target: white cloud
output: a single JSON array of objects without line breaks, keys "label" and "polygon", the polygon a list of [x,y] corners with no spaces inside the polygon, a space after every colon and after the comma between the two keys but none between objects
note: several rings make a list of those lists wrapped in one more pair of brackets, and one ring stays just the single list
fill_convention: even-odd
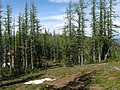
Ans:
[{"label": "white cloud", "polygon": [[41,18],[41,20],[64,20],[65,19],[65,15],[64,14],[62,15],[57,15],[45,17]]},{"label": "white cloud", "polygon": [[120,26],[120,21],[115,21],[114,24],[116,24],[116,25]]},{"label": "white cloud", "polygon": [[[91,27],[90,29],[89,24],[88,22],[86,26],[87,26],[85,29],[85,35],[90,37],[92,34]],[[65,24],[65,22],[61,22],[63,23],[54,24],[54,29],[58,30],[57,29],[59,30],[63,28]],[[74,25],[78,26],[77,22],[74,22]],[[61,31],[63,30],[60,31],[57,31],[57,33],[63,33]]]},{"label": "white cloud", "polygon": [[54,24],[54,28],[57,28],[62,27],[66,24],[64,23],[60,23],[55,25]]},{"label": "white cloud", "polygon": [[[59,3],[64,2],[69,2],[70,0],[48,0],[51,2],[55,2]],[[72,0],[74,2],[79,1],[77,0]]]},{"label": "white cloud", "polygon": [[85,35],[91,37],[92,33],[91,28],[87,27],[86,29],[85,27]]},{"label": "white cloud", "polygon": [[69,2],[69,0],[48,0],[51,2]]},{"label": "white cloud", "polygon": [[[62,31],[61,27],[64,26],[64,21],[56,21],[52,22],[50,21],[46,22],[42,21],[44,22],[41,21],[41,22],[46,29],[47,27],[47,31],[49,27],[49,32],[52,33],[53,33],[54,29],[56,31],[54,32],[61,34],[63,30]],[[60,29],[61,29],[61,30],[60,31]]]},{"label": "white cloud", "polygon": [[[112,23],[118,26],[120,26],[120,21],[115,21]],[[117,34],[119,33],[120,35],[120,28],[119,28],[115,30],[117,31],[116,35]]]}]

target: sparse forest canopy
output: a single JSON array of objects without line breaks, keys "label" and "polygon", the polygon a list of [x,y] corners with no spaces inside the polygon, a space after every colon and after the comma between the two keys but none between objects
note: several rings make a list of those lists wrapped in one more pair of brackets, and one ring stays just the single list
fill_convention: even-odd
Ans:
[{"label": "sparse forest canopy", "polygon": [[[63,29],[63,33],[61,34],[56,34],[54,30],[53,34],[52,34],[47,31],[46,28],[43,28],[38,17],[37,12],[38,14],[37,8],[33,2],[32,2],[30,6],[26,2],[25,4],[24,11],[19,13],[17,20],[14,20],[14,16],[12,14],[12,9],[10,5],[7,5],[5,11],[3,11],[2,4],[0,0],[0,80],[4,80],[9,79],[14,77],[18,77],[22,75],[26,75],[28,73],[43,69],[47,69],[49,67],[49,63],[47,62],[54,62],[61,63],[66,66],[81,65],[92,63],[103,62],[113,61],[116,60],[120,60],[120,47],[119,43],[114,40],[115,33],[118,27],[120,26],[114,25],[113,21],[115,20],[117,16],[114,9],[116,2],[115,0],[90,0],[89,4],[83,0],[78,0],[78,2],[74,3],[70,0],[66,9],[66,18],[65,16],[66,21]],[[85,30],[87,27],[86,22],[90,22],[91,29],[92,33],[91,37],[86,36],[85,34]],[[89,7],[87,6],[91,6],[90,20],[89,21],[85,14],[90,14],[85,12],[85,10]]]}]

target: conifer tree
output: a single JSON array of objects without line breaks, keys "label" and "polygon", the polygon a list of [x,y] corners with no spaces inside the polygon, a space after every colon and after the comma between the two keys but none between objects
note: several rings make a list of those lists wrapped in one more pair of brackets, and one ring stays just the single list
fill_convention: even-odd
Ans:
[{"label": "conifer tree", "polygon": [[24,44],[25,48],[25,69],[29,68],[28,67],[28,57],[27,59],[28,55],[27,56],[28,49],[28,44],[27,46],[28,36],[27,38],[29,28],[29,24],[28,21],[29,23],[28,18],[29,18],[28,15],[29,17],[28,8],[28,4],[26,2],[25,7],[25,39],[24,37],[25,41],[25,46]]},{"label": "conifer tree", "polygon": [[31,4],[30,15],[30,37],[31,43],[30,41],[31,45],[30,44],[31,48],[31,67],[33,70],[34,66],[34,62],[36,61],[35,54],[36,50],[35,52],[35,42],[36,28],[37,14],[36,8],[34,4],[34,3]]},{"label": "conifer tree", "polygon": [[0,1],[0,76],[1,74],[2,67],[3,59],[3,48],[2,35],[2,7],[1,0]]},{"label": "conifer tree", "polygon": [[92,54],[94,55],[92,55],[93,57],[93,61],[96,61],[97,57],[97,31],[98,33],[97,24],[97,1],[95,0],[91,0],[91,6],[92,4],[91,11],[92,23],[91,22],[92,31],[93,45],[92,44],[93,48]]},{"label": "conifer tree", "polygon": [[68,47],[68,51],[67,55],[69,60],[68,59],[68,63],[71,63],[72,61],[73,56],[72,53],[73,52],[72,49],[73,51],[72,46],[73,41],[72,34],[73,30],[72,32],[73,20],[74,16],[73,5],[72,0],[70,0],[70,1],[67,8],[66,13],[67,25],[66,29],[67,29],[69,33],[68,34],[69,38],[68,43],[69,41]]},{"label": "conifer tree", "polygon": [[12,17],[11,13],[12,15],[12,10],[10,6],[8,5],[7,4],[7,8],[5,22],[5,41],[6,47],[5,48],[6,50],[5,57],[6,55],[5,62],[7,66],[9,63],[10,69],[10,74],[12,74],[12,61],[11,57],[12,53],[10,52],[12,51],[11,48],[12,50],[11,46],[12,42],[11,38],[12,32]]},{"label": "conifer tree", "polygon": [[17,75],[21,75],[20,74],[23,68],[22,59],[22,44],[21,46],[22,42],[22,17],[21,13],[19,13],[18,20],[18,30],[16,34],[16,41],[15,39],[16,45],[16,54],[15,59],[16,57],[15,64],[15,70]]},{"label": "conifer tree", "polygon": [[77,38],[76,36],[77,40],[77,47],[78,57],[78,61],[80,65],[83,65],[84,61],[84,51],[85,47],[84,49],[85,45],[84,43],[85,41],[84,42],[85,36],[85,31],[84,33],[85,29],[84,31],[85,27],[85,21],[88,19],[85,18],[85,14],[84,10],[86,7],[84,0],[79,0],[79,4],[78,2],[75,7],[75,12],[77,15],[77,20],[76,20],[78,24],[77,31],[77,36],[76,34]]}]

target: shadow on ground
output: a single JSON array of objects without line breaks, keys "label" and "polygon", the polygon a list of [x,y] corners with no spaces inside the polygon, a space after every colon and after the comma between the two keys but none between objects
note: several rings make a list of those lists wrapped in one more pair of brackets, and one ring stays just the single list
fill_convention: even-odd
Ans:
[{"label": "shadow on ground", "polygon": [[44,75],[46,74],[38,74],[38,75],[27,77],[27,78],[23,80],[13,81],[15,82],[10,82],[3,84],[1,82],[0,87],[4,87],[7,86],[7,87],[11,85],[23,83],[33,79]]},{"label": "shadow on ground", "polygon": [[94,72],[89,72],[91,73],[87,73],[82,75],[75,78],[74,81],[71,81],[63,87],[58,88],[54,86],[48,86],[47,90],[90,90],[90,85],[92,81],[92,76],[96,73]]}]

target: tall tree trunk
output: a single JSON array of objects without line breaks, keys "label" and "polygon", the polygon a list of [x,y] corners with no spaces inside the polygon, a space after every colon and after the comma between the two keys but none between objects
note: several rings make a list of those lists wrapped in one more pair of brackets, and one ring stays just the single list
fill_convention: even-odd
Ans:
[{"label": "tall tree trunk", "polygon": [[83,53],[81,55],[81,65],[85,64],[84,63],[84,60]]}]

